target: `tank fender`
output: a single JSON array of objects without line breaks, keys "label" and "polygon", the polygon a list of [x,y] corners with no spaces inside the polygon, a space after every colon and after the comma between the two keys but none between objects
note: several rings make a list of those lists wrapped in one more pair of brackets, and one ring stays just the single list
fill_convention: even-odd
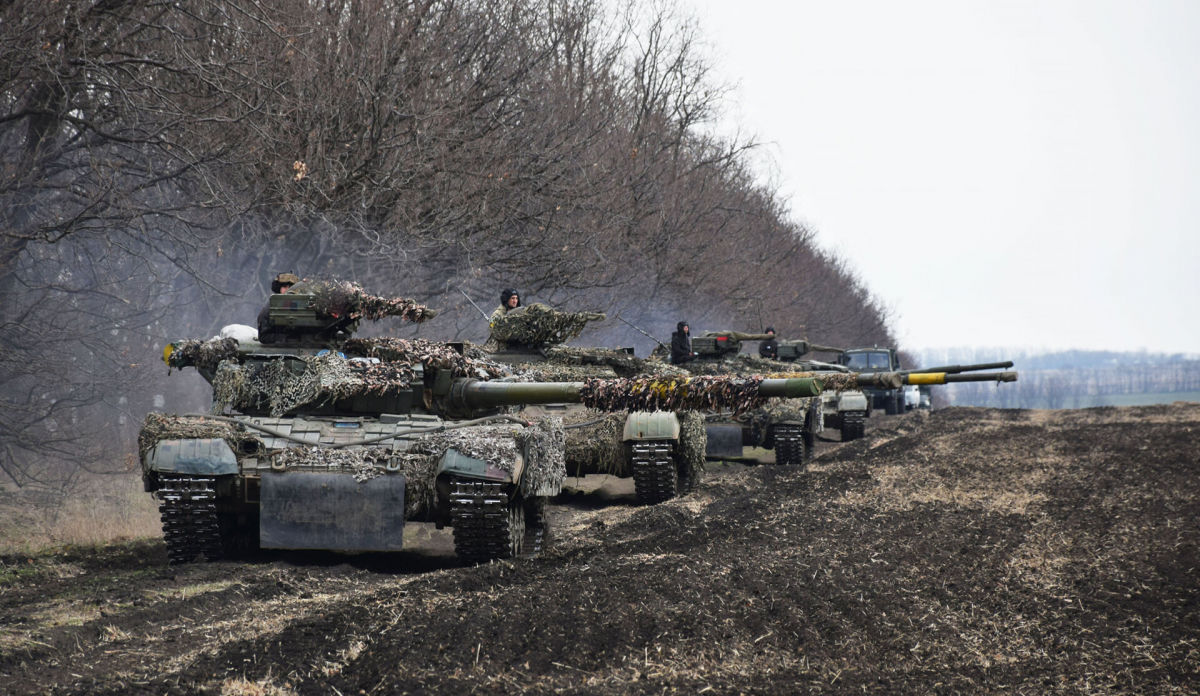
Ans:
[{"label": "tank fender", "polygon": [[867,399],[864,393],[860,391],[848,391],[838,394],[838,411],[863,411],[867,410]]},{"label": "tank fender", "polygon": [[652,412],[638,411],[629,413],[626,419],[621,441],[665,440],[663,439],[678,440],[680,435],[680,423],[675,413],[658,411]]},{"label": "tank fender", "polygon": [[162,440],[146,455],[144,470],[157,472],[216,476],[238,473],[238,465],[236,455],[224,439],[190,439]]},{"label": "tank fender", "polygon": [[524,458],[519,455],[511,473],[497,467],[493,466],[482,460],[467,456],[452,448],[446,450],[439,463],[436,474],[439,478],[444,474],[450,474],[464,477],[509,483],[519,480],[524,466]]}]

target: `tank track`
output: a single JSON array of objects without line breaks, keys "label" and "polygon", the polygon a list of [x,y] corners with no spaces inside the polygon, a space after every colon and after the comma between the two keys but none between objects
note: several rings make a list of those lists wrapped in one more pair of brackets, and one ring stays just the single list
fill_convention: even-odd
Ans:
[{"label": "tank track", "polygon": [[456,478],[451,483],[450,514],[456,553],[465,563],[482,563],[494,560],[518,557],[529,558],[539,556],[547,539],[544,497],[530,500],[510,499],[504,483]]},{"label": "tank track", "polygon": [[636,442],[631,445],[631,465],[637,498],[641,504],[656,504],[673,498],[680,494],[680,483],[678,470],[674,456],[674,442],[670,440],[649,440]]},{"label": "tank track", "polygon": [[841,435],[841,441],[846,442],[861,438],[865,435],[865,414],[861,412],[848,412],[842,414]]},{"label": "tank track", "polygon": [[774,428],[774,448],[776,464],[780,465],[804,467],[809,460],[809,449],[802,426],[790,424],[780,424]]},{"label": "tank track", "polygon": [[216,482],[214,477],[183,475],[160,475],[158,492],[160,516],[170,564],[175,565],[194,561],[202,556],[210,561],[219,559],[223,556],[219,521],[216,508]]}]

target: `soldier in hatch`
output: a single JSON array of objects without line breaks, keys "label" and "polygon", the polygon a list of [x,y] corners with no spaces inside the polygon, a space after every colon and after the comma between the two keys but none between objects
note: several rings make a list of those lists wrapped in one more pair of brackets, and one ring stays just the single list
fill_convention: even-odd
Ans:
[{"label": "soldier in hatch", "polygon": [[771,326],[767,326],[764,333],[771,335],[771,338],[761,341],[758,348],[759,355],[764,358],[771,359],[778,359],[778,342],[775,336],[775,329]]},{"label": "soldier in hatch", "polygon": [[679,364],[693,360],[697,355],[692,349],[689,325],[684,321],[677,323],[677,330],[672,333],[671,342],[671,364]]},{"label": "soldier in hatch", "polygon": [[[296,284],[300,281],[299,277],[293,273],[287,272],[277,274],[271,283],[271,289],[273,294],[285,294]],[[257,317],[257,327],[260,335],[264,333],[268,328],[269,302],[259,313]]]},{"label": "soldier in hatch", "polygon": [[519,295],[515,289],[507,288],[500,293],[500,304],[493,312],[489,321],[493,321],[504,316],[511,310],[520,306],[520,299]]}]

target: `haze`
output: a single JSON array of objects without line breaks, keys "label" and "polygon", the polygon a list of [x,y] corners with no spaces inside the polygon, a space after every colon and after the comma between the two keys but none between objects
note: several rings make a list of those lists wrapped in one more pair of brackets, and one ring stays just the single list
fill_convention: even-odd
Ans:
[{"label": "haze", "polygon": [[910,349],[973,345],[1055,349],[1067,348],[1199,352],[1200,328],[1191,305],[1200,298],[1200,144],[1195,126],[1200,122],[1200,2],[1150,2],[813,2],[688,0],[682,8],[695,12],[712,49],[717,79],[737,84],[722,130],[749,132],[765,143],[761,169],[790,197],[795,216],[817,230],[819,243],[844,255],[895,314],[893,324],[901,344]]}]

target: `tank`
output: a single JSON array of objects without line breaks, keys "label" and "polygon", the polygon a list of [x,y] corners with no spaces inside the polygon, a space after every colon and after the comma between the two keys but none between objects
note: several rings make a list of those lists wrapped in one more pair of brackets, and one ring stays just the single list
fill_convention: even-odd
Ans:
[{"label": "tank", "polygon": [[[573,476],[603,474],[633,479],[636,497],[641,504],[657,504],[684,494],[695,488],[703,477],[706,443],[703,415],[695,411],[644,411],[604,413],[575,404],[562,403],[528,407],[521,413],[530,417],[561,416],[566,426],[565,459],[568,473]],[[623,378],[687,376],[687,372],[662,363],[638,359],[631,348],[576,347],[563,344],[578,335],[586,323],[607,318],[600,312],[563,312],[538,304],[515,309],[492,323],[487,356],[509,368],[516,378],[543,381],[570,379],[619,379]]]},{"label": "tank", "polygon": [[[828,390],[822,394],[820,403],[824,426],[839,430],[841,441],[846,442],[861,438],[865,433],[865,423],[868,413],[868,398],[861,388],[850,388],[839,391]],[[805,339],[778,340],[777,359],[790,364],[791,369],[822,373],[849,373],[849,368],[833,363],[802,358],[811,352],[826,352],[840,354],[844,351],[839,348],[812,343]]]},{"label": "tank", "polygon": [[149,414],[138,438],[144,485],[158,499],[169,560],[174,563],[251,555],[258,549],[318,549],[349,552],[401,550],[405,522],[429,522],[452,529],[456,554],[466,563],[538,555],[547,540],[546,501],[560,491],[565,472],[563,420],[555,417],[532,419],[516,415],[514,405],[580,403],[599,411],[692,411],[710,407],[744,410],[771,396],[814,396],[822,388],[818,380],[594,379],[540,383],[495,381],[507,374],[497,363],[465,356],[461,344],[389,338],[353,338],[357,320],[397,316],[420,322],[434,313],[409,299],[369,297],[354,285],[312,283],[269,298],[267,344],[246,334],[168,344],[162,357],[170,369],[195,368],[212,385],[213,409],[207,414]]},{"label": "tank", "polygon": [[[706,420],[707,457],[711,459],[741,458],[745,445],[774,450],[776,464],[806,466],[811,460],[817,435],[823,432],[825,425],[821,400],[814,397],[794,400],[774,400],[747,411],[708,416]],[[697,355],[694,360],[674,366],[694,375],[716,375],[744,376],[780,373],[780,362],[741,353],[743,341],[767,340],[774,335],[715,330],[692,338],[692,349]]]}]

